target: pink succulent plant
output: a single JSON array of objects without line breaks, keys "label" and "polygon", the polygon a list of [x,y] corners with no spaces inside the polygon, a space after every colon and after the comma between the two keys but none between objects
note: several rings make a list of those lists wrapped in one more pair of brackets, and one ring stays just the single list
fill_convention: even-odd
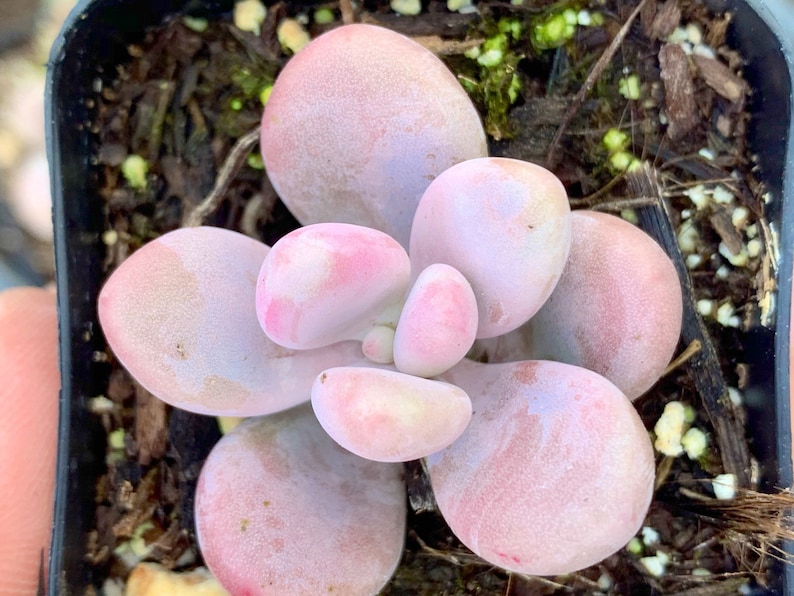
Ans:
[{"label": "pink succulent plant", "polygon": [[[559,322],[564,336],[585,337],[592,347],[611,310],[607,298],[597,298],[598,313],[586,309],[590,295],[613,282],[612,268],[630,280],[644,280],[620,300],[623,310],[646,308],[656,300],[666,305],[656,322],[664,331],[643,330],[644,342],[661,342],[641,383],[653,382],[674,346],[680,324],[680,292],[677,279],[647,241],[607,217],[571,214],[564,188],[552,173],[532,163],[484,156],[484,139],[477,115],[450,73],[434,57],[403,37],[376,27],[353,25],[323,35],[297,54],[278,78],[263,118],[263,152],[269,176],[289,208],[306,224],[270,247],[233,232],[203,226],[170,232],[137,251],[114,272],[99,296],[99,316],[110,347],[132,375],[159,397],[175,406],[210,415],[269,416],[246,422],[223,438],[206,461],[198,487],[196,517],[201,549],[211,569],[232,594],[333,592],[353,595],[375,593],[385,584],[400,558],[406,509],[398,462],[426,457],[440,510],[458,537],[481,557],[506,569],[539,574],[568,573],[596,562],[623,546],[641,525],[652,494],[654,463],[648,436],[622,390],[595,372],[567,364],[536,360],[522,351],[533,316],[548,327]],[[492,338],[490,347],[521,362],[478,365],[464,358],[476,338]],[[639,323],[621,309],[610,349],[623,353],[618,332],[636,336]],[[559,292],[585,314],[551,311]],[[636,367],[625,362],[606,371]],[[646,258],[654,259],[650,272],[644,272]],[[624,259],[640,245],[642,255]],[[607,242],[620,235],[615,249]]]}]

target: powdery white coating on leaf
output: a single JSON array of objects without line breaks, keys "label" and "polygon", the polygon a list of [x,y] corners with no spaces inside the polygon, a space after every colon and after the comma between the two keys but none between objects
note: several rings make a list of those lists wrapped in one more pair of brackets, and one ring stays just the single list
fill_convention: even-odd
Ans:
[{"label": "powdery white coating on leaf", "polygon": [[591,371],[561,363],[538,361],[482,365],[466,360],[443,376],[466,390],[472,398],[474,413],[466,431],[454,444],[428,458],[428,471],[440,511],[459,540],[487,561],[509,570],[527,574],[550,575],[570,573],[596,563],[623,547],[641,526],[652,497],[654,477],[654,456],[648,435],[632,405],[614,385]]},{"label": "powdery white coating on leaf", "polygon": [[415,207],[429,182],[453,164],[487,154],[485,134],[474,106],[453,74],[436,56],[410,39],[389,30],[369,25],[357,24],[340,27],[316,38],[288,62],[276,80],[262,117],[261,147],[267,173],[281,199],[303,225],[325,221],[361,224],[384,231],[407,247]]},{"label": "powdery white coating on leaf", "polygon": [[266,414],[289,408],[310,398],[310,388],[316,374],[330,366],[353,364],[361,359],[358,342],[348,342],[320,350],[295,352],[277,345],[265,336],[257,322],[254,300],[257,273],[269,249],[266,245],[232,231],[209,227],[194,227],[170,232],[140,248],[111,275],[99,295],[98,312],[103,332],[114,353],[129,372],[154,395],[174,406],[194,412],[213,415],[246,416]]},{"label": "powdery white coating on leaf", "polygon": [[369,228],[349,224],[325,223],[302,227],[281,238],[270,251],[261,267],[256,288],[256,303],[258,319],[264,332],[279,345],[296,349],[320,348],[342,340],[357,338],[374,325],[389,322],[381,320],[384,311],[403,300],[410,280],[410,261],[402,246],[385,233]]},{"label": "powdery white coating on leaf", "polygon": [[507,158],[482,158],[461,163],[447,170],[432,183],[423,196],[416,213],[411,236],[410,253],[415,275],[430,264],[444,263],[457,268],[470,283],[477,299],[479,317],[478,338],[493,337],[516,329],[534,315],[555,287],[567,259],[570,242],[570,211],[564,186],[551,172],[535,164]]},{"label": "powdery white coating on leaf", "polygon": [[474,342],[478,324],[477,303],[471,286],[461,273],[452,267],[440,263],[431,265],[420,273],[406,300],[396,329],[394,341],[394,365],[402,372],[423,377],[437,376],[458,363],[466,354]]},{"label": "powdery white coating on leaf", "polygon": [[591,369],[612,381],[631,399],[639,397],[657,381],[672,358],[679,339],[682,321],[682,295],[678,276],[673,264],[658,244],[643,231],[618,217],[598,212],[577,211],[572,214],[573,236],[569,261],[553,294],[531,321],[516,333],[497,340],[499,347],[491,351],[496,361],[543,358],[561,361]]},{"label": "powdery white coating on leaf", "polygon": [[471,402],[466,392],[456,386],[440,381],[425,379],[394,371],[375,368],[339,367],[327,370],[319,375],[312,389],[312,406],[320,423],[332,438],[343,447],[364,458],[387,462],[402,462],[418,459],[445,447],[461,435],[471,416]]},{"label": "powdery white coating on leaf", "polygon": [[211,452],[200,475],[196,495],[196,529],[201,552],[213,575],[235,596],[282,594],[298,595],[337,594],[351,596],[376,594],[388,581],[401,558],[406,522],[405,496],[401,465],[366,461],[335,445],[318,423],[307,404],[276,415],[246,421],[222,439]]}]

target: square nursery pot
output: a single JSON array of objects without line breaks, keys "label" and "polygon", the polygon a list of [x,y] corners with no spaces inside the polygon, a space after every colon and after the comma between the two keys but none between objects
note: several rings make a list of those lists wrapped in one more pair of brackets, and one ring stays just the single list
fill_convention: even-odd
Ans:
[{"label": "square nursery pot", "polygon": [[[233,0],[81,0],[73,10],[52,49],[46,91],[48,147],[54,208],[62,384],[54,532],[49,570],[49,595],[82,593],[86,586],[102,580],[93,576],[84,558],[95,509],[95,484],[104,470],[105,433],[96,415],[87,411],[87,400],[106,391],[109,368],[98,355],[105,349],[95,309],[106,249],[102,241],[104,214],[92,172],[92,91],[116,74],[115,65],[129,61],[128,45],[142,39],[144,29],[159,24],[170,15],[217,15],[231,10]],[[750,141],[758,158],[759,174],[769,191],[768,218],[777,235],[781,252],[778,273],[776,321],[769,327],[758,327],[745,335],[754,372],[746,396],[754,453],[760,464],[763,489],[792,486],[789,362],[789,320],[791,305],[792,248],[794,244],[794,125],[792,121],[792,53],[789,42],[761,0],[725,0],[711,2],[714,8],[734,11],[729,33],[731,43],[746,59],[745,76],[754,89],[750,102]],[[794,593],[794,567],[779,565],[770,572],[772,593]]]}]

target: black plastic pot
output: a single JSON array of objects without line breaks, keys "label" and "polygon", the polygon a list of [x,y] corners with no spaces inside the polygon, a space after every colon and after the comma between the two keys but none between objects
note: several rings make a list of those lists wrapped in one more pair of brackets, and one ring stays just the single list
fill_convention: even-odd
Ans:
[{"label": "black plastic pot", "polygon": [[[81,0],[70,16],[52,50],[47,86],[48,145],[54,202],[55,242],[60,314],[62,387],[57,488],[49,594],[63,594],[93,581],[82,558],[94,513],[94,484],[104,467],[104,435],[95,417],[86,412],[86,399],[103,392],[108,370],[92,357],[95,350],[104,348],[96,320],[95,305],[105,252],[101,239],[103,228],[102,204],[92,183],[91,111],[86,101],[98,84],[115,76],[115,64],[128,60],[127,45],[141,38],[143,30],[174,14],[212,15],[231,9],[232,0],[202,2],[198,0]],[[712,3],[715,9],[731,9],[735,15],[731,31],[733,43],[748,60],[745,76],[753,87],[751,138],[770,197],[768,216],[779,235],[782,250],[777,301],[777,323],[774,329],[760,328],[751,335],[753,362],[752,386],[746,391],[756,454],[760,459],[765,486],[791,486],[792,476],[789,389],[789,318],[791,306],[792,250],[794,243],[794,129],[792,121],[792,85],[794,66],[791,48],[761,0],[726,0]],[[794,593],[794,568],[788,567],[773,579],[774,593]]]}]

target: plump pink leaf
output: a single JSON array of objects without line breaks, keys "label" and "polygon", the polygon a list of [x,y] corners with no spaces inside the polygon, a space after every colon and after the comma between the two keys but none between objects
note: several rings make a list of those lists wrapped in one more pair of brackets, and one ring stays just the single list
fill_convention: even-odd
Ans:
[{"label": "plump pink leaf", "polygon": [[506,333],[520,326],[537,311],[554,289],[567,259],[570,241],[570,211],[564,186],[550,171],[531,163],[505,158],[483,158],[464,162],[450,168],[433,181],[423,196],[417,210],[411,236],[410,253],[415,275],[430,264],[444,263],[457,268],[470,283],[477,298],[479,317],[478,339]]},{"label": "plump pink leaf", "polygon": [[390,323],[395,324],[397,320],[382,319],[387,308],[399,306],[404,298],[410,279],[410,261],[402,246],[385,233],[369,228],[348,224],[326,223],[302,227],[286,235],[275,244],[262,264],[256,290],[257,315],[262,328],[271,339],[282,346],[298,349],[318,348],[346,339],[357,338],[376,324]]},{"label": "plump pink leaf", "polygon": [[596,212],[577,211],[572,214],[573,237],[568,264],[552,296],[529,323],[513,334],[497,339],[497,347],[490,350],[495,361],[547,358],[581,366],[595,371],[612,381],[631,399],[639,397],[657,381],[672,358],[679,339],[682,320],[682,295],[678,276],[673,264],[658,244],[639,228],[615,216]]},{"label": "plump pink leaf", "polygon": [[196,530],[202,554],[213,575],[234,595],[309,594],[372,595],[388,582],[401,557],[404,537],[406,510],[401,466],[368,461],[351,454],[334,443],[316,421],[308,405],[275,415],[246,421],[223,438],[211,452],[200,475],[196,495]]},{"label": "plump pink leaf", "polygon": [[356,24],[340,27],[318,37],[291,59],[277,78],[263,114],[261,147],[267,173],[282,200],[302,224],[330,221],[361,224],[384,231],[406,246],[416,205],[429,182],[454,163],[488,154],[480,117],[457,79],[436,56],[405,36],[379,27]]},{"label": "plump pink leaf", "polygon": [[465,361],[444,375],[446,379],[464,388],[472,397],[474,413],[466,432],[452,445],[428,458],[428,469],[439,509],[457,537],[482,558],[505,569],[527,574],[552,575],[569,573],[596,563],[621,548],[639,530],[650,503],[654,481],[654,456],[648,435],[632,405],[614,385],[591,371],[565,364],[545,361],[530,361],[501,364],[481,364]]},{"label": "plump pink leaf", "polygon": [[440,263],[431,265],[420,273],[404,305],[395,333],[393,354],[395,366],[402,372],[423,377],[430,377],[438,375],[455,365],[464,357],[474,342],[478,324],[477,303],[471,286],[461,273],[452,267]]},{"label": "plump pink leaf", "polygon": [[172,405],[194,412],[215,415],[246,416],[275,412],[309,400],[312,381],[320,371],[331,366],[353,364],[361,359],[360,348],[355,341],[319,350],[295,352],[275,344],[265,336],[257,323],[254,299],[257,274],[268,249],[266,245],[232,231],[209,227],[194,227],[170,232],[140,248],[114,272],[100,292],[97,308],[102,329],[114,353],[131,374],[152,393]]},{"label": "plump pink leaf", "polygon": [[359,456],[378,461],[391,462],[408,461],[424,457],[450,444],[463,432],[471,416],[471,401],[462,389],[444,382],[420,378],[389,370],[358,367],[340,367],[327,370],[320,374],[312,389],[312,406],[322,426],[337,443]]},{"label": "plump pink leaf", "polygon": [[362,353],[371,361],[378,364],[393,364],[393,355],[394,339],[395,333],[394,328],[388,325],[377,325],[367,332],[362,341]]}]

